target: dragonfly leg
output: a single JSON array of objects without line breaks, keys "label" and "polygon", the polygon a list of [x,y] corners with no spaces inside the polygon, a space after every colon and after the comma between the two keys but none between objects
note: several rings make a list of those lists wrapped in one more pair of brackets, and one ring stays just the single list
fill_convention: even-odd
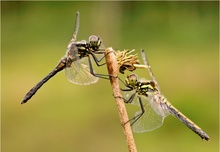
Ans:
[{"label": "dragonfly leg", "polygon": [[107,63],[99,64],[99,62],[101,62],[103,60],[106,55],[103,55],[99,60],[93,52],[89,53],[91,54],[97,66],[102,66],[106,64]]},{"label": "dragonfly leg", "polygon": [[[97,66],[102,66],[106,64],[106,62],[102,64],[99,64],[99,62],[101,62],[105,57],[107,55],[110,53],[114,52],[113,51],[109,51],[109,52],[105,54],[104,53],[104,51],[97,51],[93,52],[90,52],[90,53],[92,56]],[[95,54],[104,54],[99,60],[96,56],[95,56]]]},{"label": "dragonfly leg", "polygon": [[[144,106],[142,102],[141,97],[138,96],[139,101],[141,109],[141,113],[128,120],[128,121],[123,124],[123,125],[127,124],[127,123],[132,121],[131,126],[140,118],[141,118],[141,117],[144,113],[145,111]],[[130,103],[134,100],[136,93],[135,93],[132,95],[131,96],[128,100],[122,97],[118,96],[113,96],[116,98],[122,98],[123,99],[125,103]],[[127,89],[122,89],[122,91],[129,91],[133,90],[129,88]]]},{"label": "dragonfly leg", "polygon": [[142,102],[141,97],[138,97],[141,109],[141,113],[133,117],[131,120],[135,120],[131,123],[131,127],[137,120],[138,122],[139,118],[141,118],[141,117],[144,113],[145,111],[144,106]]},{"label": "dragonfly leg", "polygon": [[[94,60],[97,65],[98,66],[102,66],[106,64],[106,62],[102,64],[99,64],[99,62],[101,62],[105,57],[107,55],[110,53],[114,52],[113,51],[109,51],[109,52],[105,54],[104,51],[96,51],[94,52],[90,52],[90,53],[92,56]],[[97,58],[95,54],[103,54],[104,54],[103,56],[99,59]]]},{"label": "dragonfly leg", "polygon": [[110,77],[118,78],[118,76],[107,75],[103,74],[95,74],[93,69],[92,64],[90,57],[91,56],[88,56],[88,60],[90,71],[90,72],[93,76],[105,79],[109,80],[109,76]]},{"label": "dragonfly leg", "polygon": [[[122,82],[124,86],[128,86],[126,84],[121,78],[117,76],[118,79]],[[123,91],[127,91],[126,89],[120,89]],[[129,90],[128,91],[129,91],[133,90],[131,89]]]},{"label": "dragonfly leg", "polygon": [[140,97],[138,97],[139,99],[139,101],[141,109],[141,113],[128,120],[128,121],[124,123],[124,125],[128,123],[129,122],[134,121],[130,124],[131,126],[140,119],[138,118],[142,118],[141,117],[144,113],[145,112],[144,107],[144,106]]},{"label": "dragonfly leg", "polygon": [[[114,98],[119,98],[123,99],[125,103],[131,103],[133,101],[136,94],[135,92],[132,96],[131,94],[131,97],[128,99],[126,99],[120,96],[114,96],[113,94]],[[124,90],[120,89],[123,91],[132,91],[130,90],[122,89]]]}]

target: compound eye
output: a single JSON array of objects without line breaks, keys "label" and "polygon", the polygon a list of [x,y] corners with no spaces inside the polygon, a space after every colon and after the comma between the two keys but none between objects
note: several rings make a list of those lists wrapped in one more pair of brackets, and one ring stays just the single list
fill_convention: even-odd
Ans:
[{"label": "compound eye", "polygon": [[89,42],[93,44],[93,43],[97,43],[99,41],[99,37],[95,36],[96,35],[91,35],[89,38]]},{"label": "compound eye", "polygon": [[99,47],[101,45],[101,41],[99,37],[94,35],[93,35],[89,37],[89,41],[93,47]]},{"label": "compound eye", "polygon": [[132,74],[128,76],[127,77],[127,78],[129,82],[131,85],[135,85],[137,82],[138,78],[136,74]]}]

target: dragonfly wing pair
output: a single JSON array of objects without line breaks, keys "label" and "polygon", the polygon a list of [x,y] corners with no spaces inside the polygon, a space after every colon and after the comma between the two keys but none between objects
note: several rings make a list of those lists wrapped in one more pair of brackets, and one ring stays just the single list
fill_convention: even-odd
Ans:
[{"label": "dragonfly wing pair", "polygon": [[[147,132],[154,130],[162,126],[165,118],[169,113],[161,109],[157,109],[159,108],[156,102],[150,102],[147,97],[143,96],[140,96],[136,94],[135,97],[135,99],[130,103],[134,105],[140,106],[140,104],[138,96],[141,97],[142,102],[144,106],[144,113],[141,117],[137,117],[142,113],[142,110],[137,111],[134,116],[135,119],[139,119],[131,126],[133,127],[133,131],[138,133]],[[133,94],[135,93],[135,90],[131,90],[133,91],[125,91],[124,97],[128,98]]]},{"label": "dragonfly wing pair", "polygon": [[96,83],[97,82],[99,78],[94,76],[90,73],[90,68],[87,62],[88,62],[88,57],[85,57],[79,60],[74,61],[70,66],[65,69],[66,78],[72,83],[80,85],[88,85],[94,83]]}]

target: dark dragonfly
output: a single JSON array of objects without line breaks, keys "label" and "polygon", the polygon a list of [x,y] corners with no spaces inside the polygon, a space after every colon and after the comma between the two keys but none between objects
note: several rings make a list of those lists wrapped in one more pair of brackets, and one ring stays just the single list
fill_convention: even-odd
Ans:
[{"label": "dark dragonfly", "polygon": [[146,132],[151,131],[158,128],[163,125],[164,118],[170,114],[171,114],[181,121],[182,122],[190,129],[197,134],[203,139],[208,140],[206,141],[210,140],[209,136],[198,126],[172,105],[161,93],[159,89],[159,86],[154,76],[150,66],[145,55],[144,51],[142,49],[142,56],[145,64],[143,68],[147,68],[152,79],[153,80],[146,80],[142,79],[138,80],[138,75],[134,74],[129,75],[125,81],[126,89],[122,89],[122,91],[125,91],[125,97],[124,99],[125,103],[131,103],[140,106],[140,110],[136,112],[134,117],[128,121],[132,121],[131,124],[133,127],[133,131],[136,132]]},{"label": "dark dragonfly", "polygon": [[[22,102],[20,103],[22,104],[26,103],[38,90],[45,83],[51,78],[59,72],[65,69],[65,73],[68,80],[72,83],[82,85],[87,85],[98,82],[99,77],[103,77],[102,76],[101,74],[95,74],[95,73],[92,67],[92,62],[90,58],[90,54],[91,55],[95,62],[97,66],[101,66],[105,64],[106,63],[100,64],[99,63],[104,57],[104,46],[102,49],[101,46],[102,42],[100,37],[93,35],[89,37],[89,42],[85,41],[86,40],[78,41],[76,42],[79,26],[79,12],[77,12],[76,15],[75,26],[74,30],[73,35],[69,43],[67,48],[66,55],[50,73],[32,88],[25,96]],[[98,54],[103,54],[103,56],[99,59],[95,56]]]}]

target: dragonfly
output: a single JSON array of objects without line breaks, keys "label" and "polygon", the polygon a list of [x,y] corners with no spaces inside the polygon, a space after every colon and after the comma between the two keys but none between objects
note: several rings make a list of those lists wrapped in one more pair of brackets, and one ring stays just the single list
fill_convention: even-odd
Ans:
[{"label": "dragonfly", "polygon": [[159,85],[155,78],[148,61],[144,52],[142,49],[141,53],[144,63],[145,68],[147,68],[152,80],[147,80],[141,79],[139,80],[137,75],[136,74],[132,74],[128,75],[124,83],[126,86],[126,88],[121,90],[125,92],[125,98],[123,98],[125,103],[132,103],[132,104],[140,106],[140,110],[136,112],[134,117],[127,122],[131,122],[131,126],[133,126],[133,131],[138,133],[151,131],[158,128],[162,125],[165,118],[166,117],[170,114],[174,116],[182,122],[190,129],[198,135],[203,139],[209,141],[210,139],[208,135],[198,126],[192,121],[188,118],[170,103],[161,93],[159,89]]},{"label": "dragonfly", "polygon": [[[102,41],[100,37],[98,36],[93,35],[89,37],[89,43],[85,40],[80,41],[76,41],[79,27],[79,12],[77,12],[76,15],[75,25],[73,34],[71,39],[67,47],[67,49],[65,57],[61,59],[55,68],[44,78],[31,89],[25,96],[22,102],[20,103],[22,104],[26,103],[41,87],[44,84],[51,78],[59,72],[65,69],[65,74],[67,79],[72,83],[80,85],[87,85],[98,82],[99,77],[103,77],[102,76],[101,74],[95,74],[95,72],[93,69],[92,64],[91,57],[93,58],[97,66],[101,66],[105,64],[106,63],[100,64],[99,62],[105,57],[104,54],[105,47],[102,45]],[[99,55],[102,54],[104,55],[102,57],[98,59],[95,55]]]}]

